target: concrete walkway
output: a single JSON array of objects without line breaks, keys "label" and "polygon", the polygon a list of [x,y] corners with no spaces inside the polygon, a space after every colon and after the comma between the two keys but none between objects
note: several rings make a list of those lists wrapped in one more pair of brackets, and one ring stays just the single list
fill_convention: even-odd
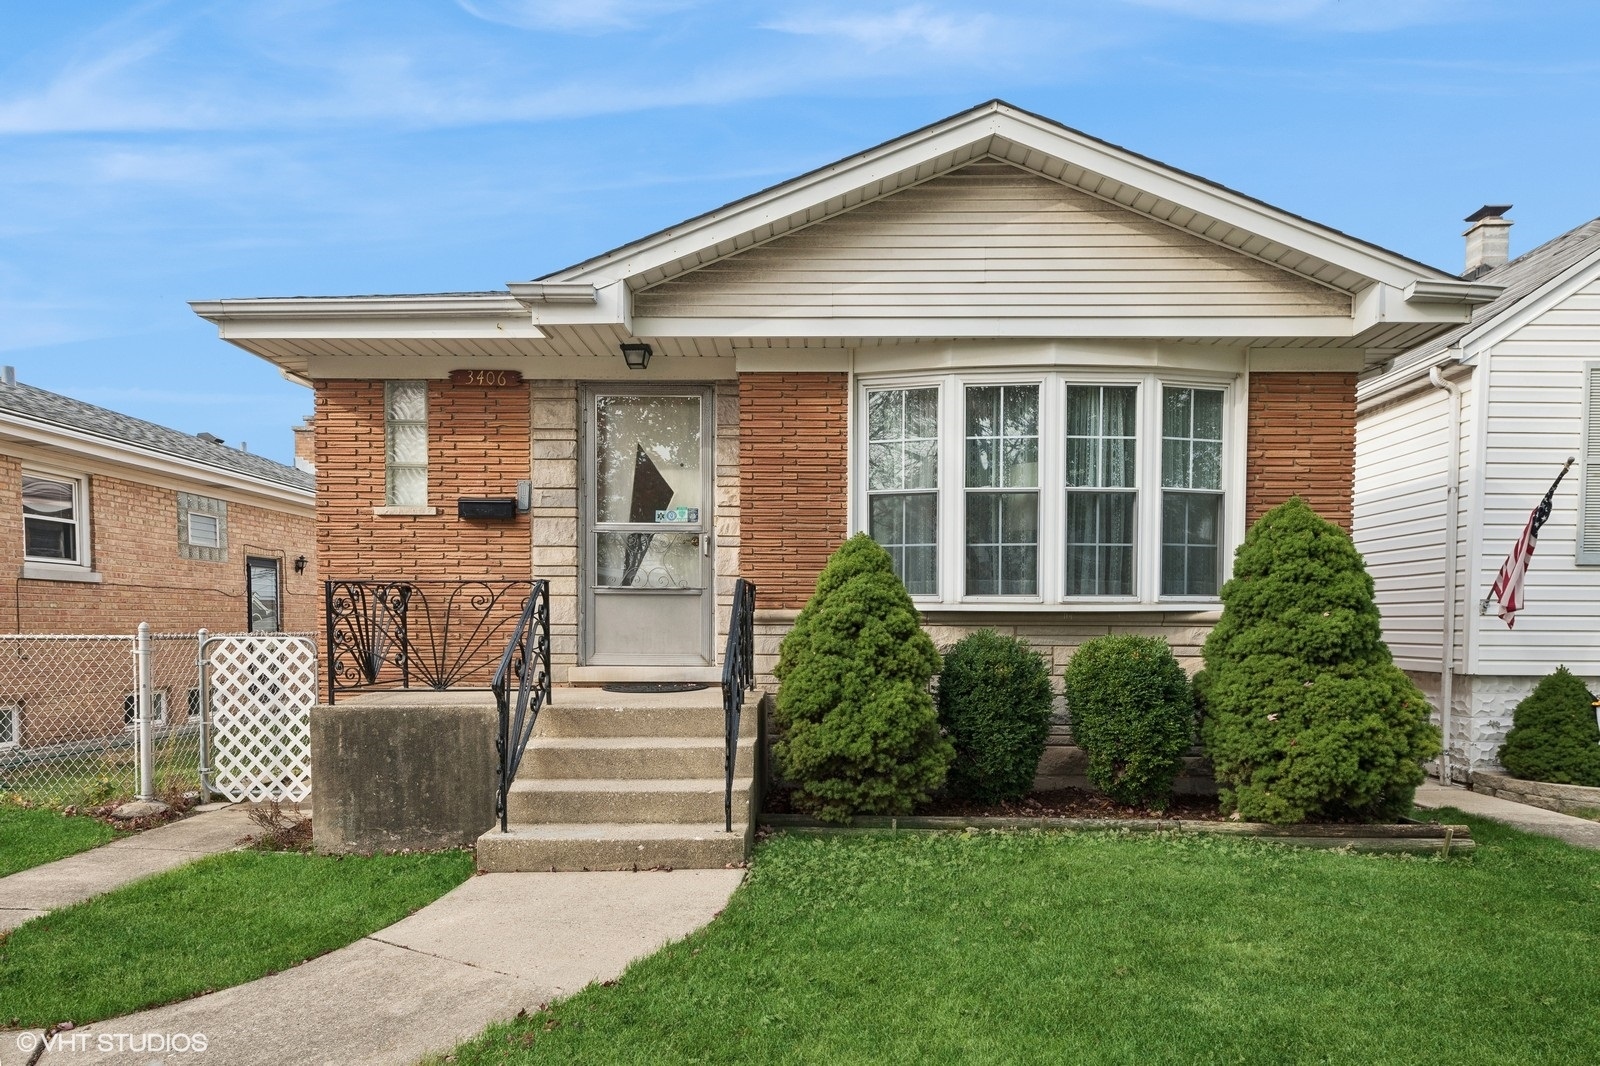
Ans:
[{"label": "concrete walkway", "polygon": [[254,831],[242,807],[215,803],[170,824],[128,836],[105,845],[0,878],[0,932],[4,932],[46,912],[91,898],[143,877],[174,868],[205,856],[233,849],[243,837]]},{"label": "concrete walkway", "polygon": [[[89,1025],[61,1035],[73,1044],[44,1053],[41,1063],[204,1063],[208,1066],[241,1066],[414,1064],[425,1055],[444,1052],[493,1023],[577,991],[590,982],[617,977],[628,963],[705,925],[721,910],[744,875],[740,869],[638,873],[504,873],[477,876],[410,917],[339,950],[266,978],[183,1002]],[[206,1052],[101,1052],[99,1037],[148,1034],[205,1034]],[[17,1052],[19,1033],[0,1034],[0,1063]],[[22,1044],[38,1037],[21,1033]]]},{"label": "concrete walkway", "polygon": [[1453,807],[1467,813],[1490,819],[1523,831],[1555,838],[1580,847],[1600,849],[1600,823],[1508,800],[1476,793],[1463,788],[1428,782],[1418,789],[1414,803],[1420,808]]}]

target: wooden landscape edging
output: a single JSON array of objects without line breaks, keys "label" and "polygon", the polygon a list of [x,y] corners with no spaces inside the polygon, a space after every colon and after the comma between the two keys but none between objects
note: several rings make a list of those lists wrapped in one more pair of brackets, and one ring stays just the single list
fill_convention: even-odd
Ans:
[{"label": "wooden landscape edging", "polygon": [[846,835],[876,832],[936,832],[1036,830],[1059,831],[1121,831],[1133,833],[1169,832],[1259,838],[1295,847],[1348,850],[1361,853],[1464,854],[1476,849],[1468,826],[1415,822],[1375,825],[1311,824],[1280,826],[1263,823],[1149,818],[1139,819],[1106,819],[1049,817],[859,816],[842,825],[794,814],[758,814],[757,825],[808,835]]}]

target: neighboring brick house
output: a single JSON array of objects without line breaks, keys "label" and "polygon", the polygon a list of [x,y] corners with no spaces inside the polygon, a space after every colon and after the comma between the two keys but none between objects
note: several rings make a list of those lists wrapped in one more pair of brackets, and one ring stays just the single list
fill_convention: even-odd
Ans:
[{"label": "neighboring brick house", "polygon": [[18,633],[126,633],[147,620],[158,632],[191,632],[203,627],[219,632],[318,630],[322,616],[314,527],[314,481],[309,474],[251,453],[16,382],[8,367],[0,391],[0,545],[17,563],[15,580],[0,584],[0,631]]},{"label": "neighboring brick house", "polygon": [[[17,382],[8,366],[0,380],[0,549],[13,565],[10,578],[0,584],[0,633],[130,635],[145,621],[158,633],[318,630],[322,619],[316,560],[313,480],[309,474],[249,453]],[[65,643],[53,654],[53,664],[0,663],[0,747],[50,743],[64,720],[50,711],[64,677],[72,677],[71,710],[81,719],[83,692],[106,692],[106,718],[116,721],[129,686],[130,664],[120,657],[108,663],[103,648]],[[192,665],[180,677],[158,678],[158,714],[171,724],[182,721],[194,682]]]},{"label": "neighboring brick house", "polygon": [[[887,546],[940,644],[982,625],[1018,634],[1050,652],[1058,669],[1086,637],[1111,632],[1159,633],[1192,660],[1219,612],[1218,591],[1249,521],[1296,492],[1341,525],[1350,524],[1356,374],[1461,323],[1497,293],[1002,103],[994,101],[568,268],[499,292],[207,301],[192,306],[227,339],[315,389],[318,549],[327,577],[545,577],[551,582],[556,682],[714,677],[735,577],[758,584],[758,665],[764,674],[827,555],[852,531],[867,530]],[[525,480],[530,509],[500,522],[457,518],[458,498],[514,495]]]}]

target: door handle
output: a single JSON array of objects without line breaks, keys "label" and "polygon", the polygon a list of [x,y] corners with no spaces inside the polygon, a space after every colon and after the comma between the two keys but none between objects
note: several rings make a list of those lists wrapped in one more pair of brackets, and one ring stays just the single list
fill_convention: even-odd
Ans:
[{"label": "door handle", "polygon": [[703,557],[709,557],[710,537],[709,533],[702,533],[697,535],[701,545]]}]

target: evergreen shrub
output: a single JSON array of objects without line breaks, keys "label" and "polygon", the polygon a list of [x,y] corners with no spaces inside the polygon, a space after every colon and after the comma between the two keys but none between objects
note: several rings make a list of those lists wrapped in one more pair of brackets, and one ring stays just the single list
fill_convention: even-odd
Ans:
[{"label": "evergreen shrub", "polygon": [[1121,803],[1164,809],[1171,795],[1172,784],[1193,741],[1195,725],[1192,685],[1163,639],[1137,636],[1107,636],[1090,640],[1078,648],[1065,671],[1065,693],[1074,741],[1088,756],[1087,775],[1094,786]]},{"label": "evergreen shrub", "polygon": [[1600,726],[1596,723],[1595,696],[1582,681],[1563,666],[1541,680],[1532,693],[1516,705],[1512,726],[1499,753],[1499,762],[1514,777],[1535,781],[1600,787]]},{"label": "evergreen shrub", "polygon": [[1391,820],[1408,813],[1416,788],[1424,778],[1422,763],[1440,752],[1439,736],[1421,692],[1393,662],[1383,639],[1371,580],[1348,533],[1321,518],[1298,496],[1268,512],[1251,528],[1235,556],[1233,578],[1222,588],[1223,615],[1204,645],[1205,671],[1195,680],[1201,702],[1203,743],[1214,765],[1224,809],[1237,811],[1244,819],[1286,824],[1315,820]]},{"label": "evergreen shrub", "polygon": [[1042,656],[1024,641],[984,629],[965,636],[945,652],[937,696],[939,722],[954,747],[955,755],[945,786],[956,797],[989,803],[1018,798],[1030,792],[1048,735],[1053,697],[1048,666]]},{"label": "evergreen shrub", "polygon": [[885,550],[865,534],[857,534],[836,550],[819,576],[814,593],[782,643],[775,674],[779,682],[775,722],[784,735],[773,747],[778,771],[796,784],[795,808],[829,821],[844,821],[856,814],[905,814],[942,785],[953,756],[952,746],[941,734],[929,685],[941,662],[937,651],[919,624],[918,615]]}]

